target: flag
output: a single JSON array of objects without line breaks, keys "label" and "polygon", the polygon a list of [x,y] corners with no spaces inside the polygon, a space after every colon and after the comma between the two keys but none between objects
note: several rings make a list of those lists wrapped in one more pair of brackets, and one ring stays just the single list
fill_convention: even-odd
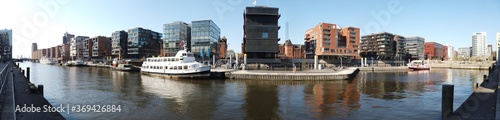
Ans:
[{"label": "flag", "polygon": [[206,52],[207,57],[210,57],[210,52],[211,52],[209,47]]},{"label": "flag", "polygon": [[251,4],[256,5],[257,4],[256,0],[253,0],[255,1]]},{"label": "flag", "polygon": [[178,45],[178,46],[182,46],[182,40]]},{"label": "flag", "polygon": [[204,49],[203,47],[200,51],[200,56],[203,57],[204,57]]}]

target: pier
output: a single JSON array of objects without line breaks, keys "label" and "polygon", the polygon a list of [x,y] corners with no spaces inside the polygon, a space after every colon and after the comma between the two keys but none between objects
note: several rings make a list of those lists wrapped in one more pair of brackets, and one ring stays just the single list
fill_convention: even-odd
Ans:
[{"label": "pier", "polygon": [[[27,70],[23,70],[18,66],[13,63],[0,63],[1,73],[0,72],[1,82],[1,90],[0,94],[1,98],[1,110],[0,119],[12,120],[19,119],[21,120],[26,119],[49,119],[53,120],[66,119],[58,112],[43,112],[46,110],[43,108],[54,107],[43,97],[43,85],[39,85],[37,86],[29,81],[29,67]],[[38,111],[35,111],[32,109],[32,112],[22,112],[17,108],[28,108],[42,108]]]},{"label": "pier", "polygon": [[[493,65],[489,70],[489,75],[485,75],[483,79],[484,79],[482,83],[476,83],[474,86],[475,90],[454,112],[452,107],[453,105],[453,93],[449,93],[443,92],[443,98],[442,102],[443,106],[442,111],[442,119],[450,120],[473,119],[486,119],[484,120],[500,119],[500,114],[497,109],[500,108],[500,104],[498,103],[500,99],[498,93],[498,84],[500,77],[500,70]],[[453,92],[453,85],[443,85],[443,91],[449,91]]]}]

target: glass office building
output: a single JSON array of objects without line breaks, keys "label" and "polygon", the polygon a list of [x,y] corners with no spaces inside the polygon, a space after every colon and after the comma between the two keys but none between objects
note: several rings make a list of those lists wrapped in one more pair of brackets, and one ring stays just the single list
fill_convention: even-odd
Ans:
[{"label": "glass office building", "polygon": [[[189,51],[190,49],[191,39],[190,32],[190,28],[191,29],[190,25],[184,22],[180,21],[176,21],[176,22],[164,24],[163,29],[164,30],[163,47],[162,52],[163,52],[162,56],[175,56],[175,55],[181,48],[183,44],[188,44],[186,45]],[[185,41],[187,43],[181,43],[181,41]]]},{"label": "glass office building", "polygon": [[220,28],[211,20],[200,20],[198,21],[192,21],[191,30],[191,50],[195,55],[199,57],[200,55],[200,51],[205,51],[205,54],[209,47],[211,52],[210,55],[216,55],[218,48],[217,49],[219,38],[220,40]]},{"label": "glass office building", "polygon": [[161,55],[160,54],[160,50],[162,42],[161,40],[162,34],[159,33],[148,29],[144,29],[139,27],[136,27],[128,30],[127,52],[128,53],[127,57],[134,58],[142,58]]}]

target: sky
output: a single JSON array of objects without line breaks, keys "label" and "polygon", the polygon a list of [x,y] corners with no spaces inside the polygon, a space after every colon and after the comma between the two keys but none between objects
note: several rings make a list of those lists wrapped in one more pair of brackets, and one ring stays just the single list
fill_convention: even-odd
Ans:
[{"label": "sky", "polygon": [[[37,43],[39,49],[51,47],[62,44],[62,37],[66,31],[72,34],[91,37],[100,35],[109,37],[113,31],[126,30],[136,27],[141,27],[163,33],[163,24],[179,21],[191,23],[190,21],[211,19],[221,28],[221,36],[226,36],[230,49],[240,53],[243,34],[243,13],[246,6],[253,6],[253,0],[114,0],[0,0],[0,29],[13,29],[13,57],[30,56],[31,43]],[[472,45],[472,32],[487,32],[487,43],[495,45],[495,34],[500,31],[500,0],[484,0],[480,1],[464,0],[375,0],[316,0],[312,1],[300,0],[295,1],[273,0],[256,0],[257,5],[262,6],[277,7],[281,16],[278,23],[281,27],[279,35],[282,44],[285,40],[286,23],[289,24],[289,37],[294,44],[303,44],[305,31],[322,22],[333,23],[343,27],[351,26],[361,28],[361,36],[384,31],[405,36],[417,36],[424,37],[427,42],[434,42],[453,45],[456,51],[459,47],[468,47]]]}]

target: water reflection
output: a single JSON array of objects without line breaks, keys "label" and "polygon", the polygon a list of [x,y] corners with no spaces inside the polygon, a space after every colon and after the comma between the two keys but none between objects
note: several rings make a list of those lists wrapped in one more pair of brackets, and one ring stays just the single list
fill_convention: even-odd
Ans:
[{"label": "water reflection", "polygon": [[343,81],[266,81],[244,80],[171,80],[147,76],[136,73],[123,72],[100,68],[86,67],[65,67],[26,63],[22,66],[31,66],[33,82],[37,84],[44,84],[46,88],[45,95],[52,104],[109,104],[122,105],[123,109],[122,113],[85,113],[63,114],[67,119],[96,119],[100,118],[119,119],[264,119],[405,119],[409,118],[420,119],[440,119],[440,101],[441,84],[448,83],[455,83],[455,109],[472,92],[471,87],[473,83],[482,81],[482,75],[488,71],[443,69],[434,69],[430,71],[410,71],[381,73],[361,72],[353,80]]}]

